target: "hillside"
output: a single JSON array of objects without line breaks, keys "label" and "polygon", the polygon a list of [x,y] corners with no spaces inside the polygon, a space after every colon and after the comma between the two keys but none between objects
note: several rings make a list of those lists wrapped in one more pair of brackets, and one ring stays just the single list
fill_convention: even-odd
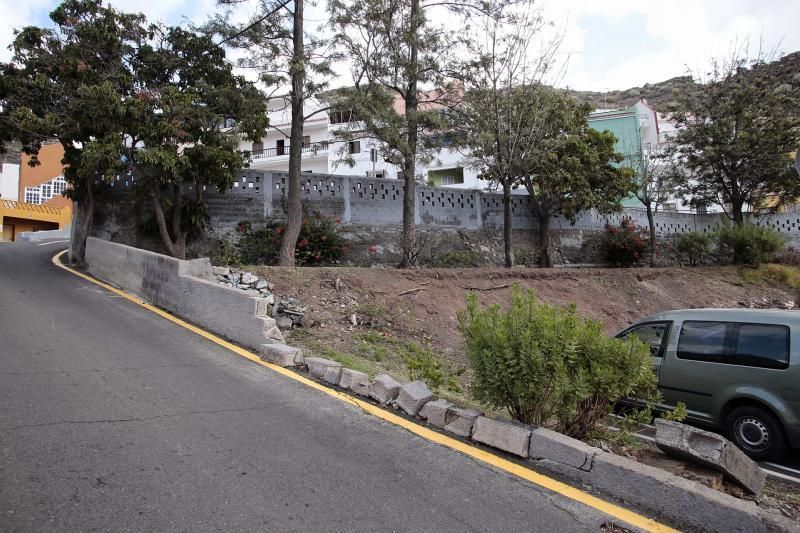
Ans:
[{"label": "hillside", "polygon": [[[645,98],[650,106],[659,111],[664,111],[671,100],[674,91],[690,90],[698,85],[690,76],[681,76],[655,83],[648,83],[641,87],[634,87],[629,89],[604,92],[588,91],[568,91],[571,95],[590,103],[597,109],[616,109],[629,107],[641,99]],[[793,79],[795,84],[799,82],[796,78],[800,72],[800,51],[783,56],[780,60],[769,63],[763,67],[772,71],[781,81],[788,82]]]}]

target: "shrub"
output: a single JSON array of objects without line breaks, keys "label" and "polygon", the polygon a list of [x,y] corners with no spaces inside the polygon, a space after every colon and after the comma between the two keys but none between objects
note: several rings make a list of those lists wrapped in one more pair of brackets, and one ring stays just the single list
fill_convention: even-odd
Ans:
[{"label": "shrub", "polygon": [[237,266],[241,264],[241,258],[236,247],[232,242],[224,240],[217,241],[217,243],[211,254],[210,260],[213,265],[218,266]]},{"label": "shrub", "polygon": [[800,267],[800,251],[793,247],[789,246],[777,255],[776,261],[781,264],[791,266]]},{"label": "shrub", "polygon": [[606,225],[602,241],[602,247],[607,261],[616,266],[628,267],[633,265],[643,258],[649,247],[649,239],[645,231],[637,226],[632,220],[625,218],[621,222],[620,226]]},{"label": "shrub", "polygon": [[710,252],[713,241],[713,234],[698,232],[692,232],[679,235],[674,239],[674,248],[676,252],[692,266],[696,266],[702,262]]},{"label": "shrub", "polygon": [[635,338],[611,339],[606,336],[600,322],[580,319],[574,306],[564,308],[548,305],[537,300],[532,289],[524,293],[516,285],[512,291],[511,305],[509,311],[501,311],[497,305],[480,308],[475,294],[467,295],[467,309],[459,313],[459,330],[465,336],[467,353],[473,370],[472,393],[475,399],[493,408],[506,408],[512,417],[526,424],[550,426],[571,436],[583,438],[610,412],[617,401],[628,396],[651,399],[655,390],[655,378],[650,365],[649,348]]},{"label": "shrub", "polygon": [[725,224],[718,233],[719,252],[734,264],[743,264],[753,266],[757,266],[765,262],[771,262],[783,247],[785,241],[783,236],[771,228],[758,226],[750,223],[745,223],[741,225],[735,225]]},{"label": "shrub", "polygon": [[[295,261],[298,266],[305,266],[337,263],[344,256],[347,245],[343,237],[339,234],[335,223],[316,212],[314,215],[303,220],[295,251]],[[282,238],[286,226],[286,222],[272,222],[259,229],[252,229],[248,224],[240,223],[237,230],[243,233],[239,243],[239,248],[242,262],[246,264],[277,264],[279,257]]]}]

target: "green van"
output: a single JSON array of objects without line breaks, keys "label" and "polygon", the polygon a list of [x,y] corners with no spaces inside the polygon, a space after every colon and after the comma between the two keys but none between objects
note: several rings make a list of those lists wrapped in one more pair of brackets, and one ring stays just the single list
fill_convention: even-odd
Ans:
[{"label": "green van", "polygon": [[800,311],[736,309],[694,309],[663,312],[641,320],[620,333],[618,337],[634,335],[650,346],[652,361],[664,402],[657,409],[669,410],[679,402],[684,402],[688,412],[687,422],[720,430],[752,458],[758,460],[776,460],[786,453],[789,447],[800,448]]}]

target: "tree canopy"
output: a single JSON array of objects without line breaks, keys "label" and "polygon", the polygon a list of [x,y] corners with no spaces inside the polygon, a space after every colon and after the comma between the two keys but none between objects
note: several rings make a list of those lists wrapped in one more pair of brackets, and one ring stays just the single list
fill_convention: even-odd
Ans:
[{"label": "tree canopy", "polygon": [[676,93],[671,111],[679,130],[672,140],[678,154],[678,161],[682,168],[681,191],[693,206],[719,205],[736,224],[743,224],[745,208],[757,211],[791,202],[800,197],[800,185],[790,155],[800,144],[800,80],[796,77],[792,84],[781,80],[762,58],[752,61],[735,55],[729,59],[715,62],[708,80],[694,89]]}]

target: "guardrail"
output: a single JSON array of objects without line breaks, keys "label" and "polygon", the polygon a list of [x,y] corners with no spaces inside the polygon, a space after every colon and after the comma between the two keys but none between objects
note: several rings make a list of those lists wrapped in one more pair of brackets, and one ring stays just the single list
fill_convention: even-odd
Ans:
[{"label": "guardrail", "polygon": [[59,208],[48,206],[28,203],[11,200],[0,200],[0,205],[8,209],[19,210],[57,215],[61,215],[63,208]]},{"label": "guardrail", "polygon": [[[290,149],[288,144],[284,146],[251,151],[251,155],[252,159],[260,159],[273,157],[288,156]],[[307,146],[303,146],[301,152],[302,154],[311,153],[315,155],[318,153],[327,151],[329,144],[328,142],[317,142]]]}]

